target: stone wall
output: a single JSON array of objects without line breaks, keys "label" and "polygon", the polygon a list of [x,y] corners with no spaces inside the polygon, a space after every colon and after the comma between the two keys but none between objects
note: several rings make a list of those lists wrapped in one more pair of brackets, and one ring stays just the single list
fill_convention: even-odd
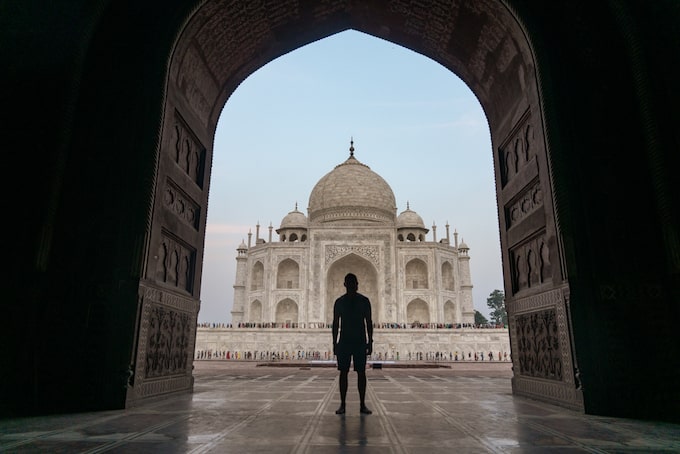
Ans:
[{"label": "stone wall", "polygon": [[[408,354],[422,353],[424,359],[427,353],[441,352],[447,355],[456,353],[474,356],[475,352],[493,352],[496,359],[499,352],[511,356],[508,329],[475,329],[471,328],[453,329],[430,329],[410,328],[408,329],[374,329],[374,354],[381,353],[391,359],[396,358],[398,351],[400,359],[409,359]],[[287,352],[291,354],[298,351],[311,352],[319,352],[322,359],[331,356],[332,335],[330,328],[321,329],[283,328],[205,328],[199,327],[197,331],[196,352],[231,352],[230,357],[235,352]]]}]

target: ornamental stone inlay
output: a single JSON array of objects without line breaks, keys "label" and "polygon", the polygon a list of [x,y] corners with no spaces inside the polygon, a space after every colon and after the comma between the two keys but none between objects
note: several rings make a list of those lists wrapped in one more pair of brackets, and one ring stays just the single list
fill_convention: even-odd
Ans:
[{"label": "ornamental stone inlay", "polygon": [[163,200],[165,207],[187,225],[191,226],[194,230],[198,231],[201,207],[182,191],[178,187],[173,181],[167,179],[166,183]]},{"label": "ornamental stone inlay", "polygon": [[503,187],[509,182],[526,166],[531,162],[536,154],[536,148],[534,138],[534,130],[531,121],[531,114],[528,110],[518,122],[506,141],[498,150],[501,166],[501,176]]},{"label": "ornamental stone inlay", "polygon": [[510,205],[506,207],[506,221],[508,229],[516,225],[530,214],[534,212],[538,209],[543,206],[543,196],[541,190],[540,182],[536,180],[523,192],[517,200]]},{"label": "ornamental stone inlay", "polygon": [[538,312],[522,314],[515,317],[515,326],[514,331],[517,338],[519,373],[522,375],[559,381],[563,381],[563,366],[556,311],[552,308]]},{"label": "ornamental stone inlay", "polygon": [[375,246],[355,246],[347,245],[343,246],[327,245],[325,249],[325,263],[327,264],[339,258],[347,255],[351,253],[355,253],[368,259],[373,263],[378,266],[380,265],[379,247]]}]

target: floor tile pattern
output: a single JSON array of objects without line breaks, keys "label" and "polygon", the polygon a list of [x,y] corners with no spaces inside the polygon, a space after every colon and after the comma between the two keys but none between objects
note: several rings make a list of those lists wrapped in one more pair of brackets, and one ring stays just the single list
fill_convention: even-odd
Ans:
[{"label": "floor tile pattern", "polygon": [[337,371],[327,367],[268,367],[249,362],[196,362],[196,382],[194,395],[173,397],[125,410],[0,420],[0,452],[109,453],[379,453],[532,453],[549,452],[572,453],[680,453],[680,425],[657,422],[590,416],[512,395],[509,380],[511,373],[507,364],[453,364],[451,369],[385,369],[368,371],[367,405],[374,411],[372,415],[360,415],[355,373],[350,373],[347,412],[343,417],[333,414],[339,405]]}]

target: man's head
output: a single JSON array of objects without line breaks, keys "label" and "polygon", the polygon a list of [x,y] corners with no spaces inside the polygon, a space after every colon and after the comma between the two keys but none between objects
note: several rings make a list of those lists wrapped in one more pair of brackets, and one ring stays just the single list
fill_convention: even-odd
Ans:
[{"label": "man's head", "polygon": [[344,282],[344,286],[345,286],[348,293],[356,293],[358,288],[358,281],[356,275],[352,274],[353,273],[348,273],[345,277]]}]

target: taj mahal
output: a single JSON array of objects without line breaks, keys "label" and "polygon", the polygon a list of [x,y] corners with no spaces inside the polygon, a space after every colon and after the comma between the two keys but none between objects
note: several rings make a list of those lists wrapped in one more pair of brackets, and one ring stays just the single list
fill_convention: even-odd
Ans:
[{"label": "taj mahal", "polygon": [[407,205],[405,210],[398,214],[393,190],[383,178],[357,159],[352,140],[349,150],[349,157],[321,178],[311,192],[306,215],[296,207],[284,217],[276,231],[279,240],[274,242],[274,227],[270,225],[267,239],[261,237],[259,222],[256,228],[254,242],[252,233],[237,247],[232,324],[220,329],[199,327],[196,351],[226,352],[305,351],[328,352],[334,301],[345,292],[342,281],[347,273],[354,273],[359,279],[359,292],[370,298],[374,325],[378,330],[375,336],[375,352],[384,357],[433,352],[453,358],[454,351],[460,355],[480,352],[509,353],[508,330],[475,330],[469,248],[446,223],[443,238],[437,239],[436,224],[429,230],[419,215]]}]

